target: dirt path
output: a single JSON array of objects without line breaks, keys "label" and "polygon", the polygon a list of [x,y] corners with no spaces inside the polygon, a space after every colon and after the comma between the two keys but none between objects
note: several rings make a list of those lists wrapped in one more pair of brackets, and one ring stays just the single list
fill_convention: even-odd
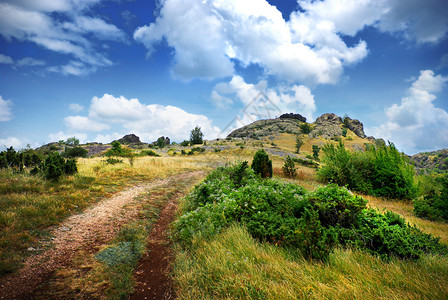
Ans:
[{"label": "dirt path", "polygon": [[[189,177],[200,176],[204,173],[199,171],[188,173],[178,174],[162,180],[156,180],[147,184],[138,185],[117,194],[110,198],[104,200],[80,214],[72,216],[66,220],[52,233],[53,237],[53,247],[44,253],[29,257],[26,261],[23,268],[19,272],[0,279],[0,299],[27,299],[33,294],[42,283],[49,279],[53,271],[64,266],[78,249],[94,249],[96,245],[108,243],[113,237],[115,233],[125,221],[130,219],[138,211],[132,212],[127,211],[127,215],[120,214],[124,206],[131,203],[135,197],[150,189],[168,184],[172,181],[178,181]],[[173,204],[169,203],[167,207]]]}]

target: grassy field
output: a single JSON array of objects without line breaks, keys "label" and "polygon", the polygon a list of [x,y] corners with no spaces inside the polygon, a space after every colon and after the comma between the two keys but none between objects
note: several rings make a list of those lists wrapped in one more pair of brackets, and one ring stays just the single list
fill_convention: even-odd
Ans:
[{"label": "grassy field", "polygon": [[[185,249],[175,246],[177,255],[173,276],[177,285],[178,296],[183,299],[261,299],[294,299],[298,298],[325,299],[345,298],[352,299],[419,299],[423,298],[438,299],[448,299],[448,257],[426,255],[419,261],[394,260],[387,262],[358,250],[337,249],[326,263],[305,260],[298,255],[281,248],[254,240],[241,225],[233,225],[213,239],[196,241],[192,249]],[[266,149],[295,152],[295,135],[281,134],[272,140],[224,140],[207,142],[208,149],[205,153],[192,155],[173,155],[174,151],[179,152],[178,147],[160,157],[136,157],[132,163],[126,158],[122,158],[123,162],[113,165],[105,163],[105,158],[78,159],[79,174],[65,177],[57,183],[46,181],[38,177],[14,173],[9,170],[0,170],[0,276],[17,270],[26,257],[51,247],[50,236],[51,229],[69,216],[80,212],[102,199],[133,185],[187,171],[203,170],[208,171],[223,164],[246,160],[250,163],[255,152],[261,145]],[[86,297],[98,297],[107,290],[115,291],[111,273],[89,253],[79,253],[71,263],[71,269],[61,270],[49,287],[55,291],[82,290]],[[414,217],[412,203],[364,196],[371,207],[392,210],[423,231],[441,238],[442,242],[448,244],[448,224]],[[274,176],[296,183],[311,191],[322,185],[315,178],[315,169],[297,165],[297,179],[284,178],[282,168],[285,159],[277,155],[270,155],[273,161]],[[305,138],[305,144],[301,149],[301,156],[312,155],[312,145],[321,145],[326,141],[317,139],[311,140]],[[344,141],[351,147],[363,146],[364,140],[352,136]],[[130,228],[148,227],[145,220],[141,219],[129,224]],[[179,186],[175,185],[162,193],[172,193]],[[142,215],[152,208],[142,207]],[[131,284],[125,288],[127,294],[132,289]],[[161,201],[156,200],[153,208],[157,208]],[[79,272],[87,267],[90,272]]]}]

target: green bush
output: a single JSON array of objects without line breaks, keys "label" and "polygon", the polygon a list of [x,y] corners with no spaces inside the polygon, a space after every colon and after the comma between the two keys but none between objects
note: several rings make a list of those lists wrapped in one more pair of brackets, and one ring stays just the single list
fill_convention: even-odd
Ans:
[{"label": "green bush", "polygon": [[41,168],[43,174],[46,180],[58,181],[61,176],[65,174],[68,175],[72,175],[78,172],[75,159],[70,159],[66,162],[64,158],[57,152],[53,152],[48,155],[43,164]]},{"label": "green bush", "polygon": [[113,141],[112,144],[111,142],[112,148],[108,150],[105,154],[107,156],[120,156],[124,157],[128,156],[130,151],[127,149],[122,148],[121,143],[117,141]]},{"label": "green bush", "polygon": [[336,246],[353,247],[359,248],[386,259],[393,257],[417,259],[424,253],[432,253],[447,254],[447,247],[440,244],[438,239],[434,238],[407,224],[403,218],[391,212],[380,213],[366,207],[367,201],[361,197],[352,195],[347,189],[332,185],[320,188],[313,192],[307,192],[297,185],[277,180],[264,180],[247,167],[247,163],[243,162],[232,166],[220,167],[213,172],[186,197],[182,215],[174,223],[172,237],[184,247],[192,246],[197,238],[209,239],[233,223],[237,222],[245,226],[254,238],[299,251],[305,258],[325,260]]},{"label": "green bush", "polygon": [[313,153],[313,157],[315,160],[319,160],[319,156],[320,148],[318,145],[313,145],[312,148]]},{"label": "green bush", "polygon": [[114,158],[108,158],[106,161],[107,164],[111,164],[113,165],[119,163],[123,163],[123,160],[118,159]]},{"label": "green bush", "polygon": [[268,178],[272,177],[272,162],[266,152],[262,149],[259,149],[255,154],[252,162],[251,167],[254,170],[255,174],[259,174],[262,178]]},{"label": "green bush", "polygon": [[318,171],[318,178],[324,182],[335,183],[341,186],[346,186],[350,189],[373,195],[391,198],[411,199],[416,195],[417,189],[414,183],[414,168],[410,163],[408,158],[397,150],[393,144],[388,145],[368,146],[365,152],[359,151],[351,152],[345,149],[344,144],[341,142],[336,146],[328,144],[322,148],[324,155],[322,161],[323,165]]},{"label": "green bush", "polygon": [[448,221],[448,174],[440,180],[442,184],[440,192],[433,190],[426,195],[418,199],[414,200],[414,212],[417,216],[425,218],[432,220],[444,221]]},{"label": "green bush", "polygon": [[307,123],[304,123],[299,126],[302,132],[302,133],[307,134],[309,134],[312,130],[311,126]]},{"label": "green bush", "polygon": [[66,147],[65,150],[62,155],[67,158],[86,157],[87,157],[87,155],[88,151],[81,147],[78,146],[74,147]]},{"label": "green bush", "polygon": [[181,142],[180,145],[184,147],[188,147],[190,145],[190,141],[185,140]]},{"label": "green bush", "polygon": [[140,156],[150,156],[159,157],[161,156],[154,151],[152,150],[144,150],[140,152]]}]

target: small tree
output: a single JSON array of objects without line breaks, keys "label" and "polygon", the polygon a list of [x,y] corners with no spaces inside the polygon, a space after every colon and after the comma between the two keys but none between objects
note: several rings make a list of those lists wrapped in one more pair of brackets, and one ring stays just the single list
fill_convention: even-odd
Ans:
[{"label": "small tree", "polygon": [[313,158],[316,160],[320,159],[319,158],[319,153],[320,149],[319,146],[315,145],[313,145],[312,148],[313,154]]},{"label": "small tree", "polygon": [[79,144],[79,139],[78,139],[75,137],[71,137],[66,140],[66,145],[71,146],[78,146]]},{"label": "small tree", "polygon": [[164,137],[159,137],[156,143],[159,148],[162,149],[164,147],[165,147],[166,144],[165,139]]},{"label": "small tree", "polygon": [[300,137],[301,136],[296,136],[296,142],[295,146],[296,148],[296,153],[300,153],[300,148],[303,146],[304,142]]},{"label": "small tree", "polygon": [[204,143],[203,142],[203,134],[200,127],[198,126],[196,126],[191,132],[190,137],[190,141],[191,145],[200,144]]},{"label": "small tree", "polygon": [[255,154],[252,162],[251,167],[254,171],[256,174],[260,174],[262,178],[265,178],[272,177],[272,162],[266,152],[262,149],[259,149]]},{"label": "small tree", "polygon": [[288,155],[285,160],[284,166],[283,167],[283,171],[286,177],[295,178],[297,175],[296,171],[295,166],[294,160]]},{"label": "small tree", "polygon": [[347,132],[348,132],[347,128],[343,128],[342,131],[342,136],[345,137],[347,136]]}]

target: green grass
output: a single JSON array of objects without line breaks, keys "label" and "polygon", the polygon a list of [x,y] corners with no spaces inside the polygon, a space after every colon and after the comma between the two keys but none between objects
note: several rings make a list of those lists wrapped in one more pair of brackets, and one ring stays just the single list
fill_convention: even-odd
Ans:
[{"label": "green grass", "polygon": [[338,249],[330,255],[329,261],[325,263],[302,259],[298,254],[270,244],[261,243],[253,239],[244,227],[235,224],[211,241],[197,241],[196,245],[186,251],[178,247],[174,271],[174,278],[178,288],[177,296],[181,299],[350,299],[398,299],[409,298],[446,299],[448,295],[448,257],[427,255],[418,261],[394,260],[387,262],[361,251]]}]

